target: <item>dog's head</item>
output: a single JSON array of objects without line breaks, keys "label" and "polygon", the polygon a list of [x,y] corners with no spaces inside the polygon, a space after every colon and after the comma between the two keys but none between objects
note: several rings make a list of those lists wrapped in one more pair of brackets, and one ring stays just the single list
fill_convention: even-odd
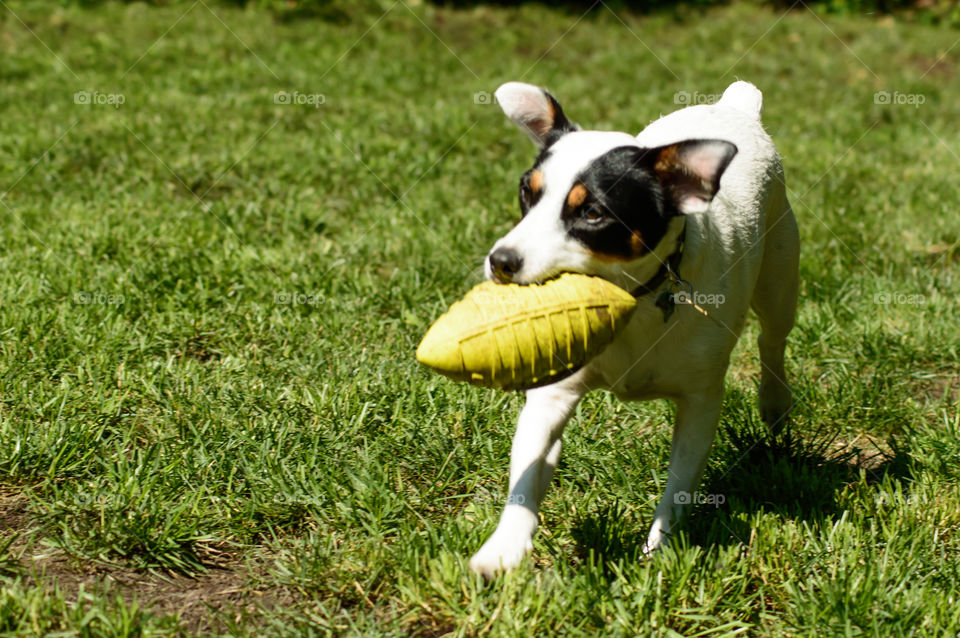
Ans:
[{"label": "dog's head", "polygon": [[495,97],[507,116],[528,134],[541,151],[534,164],[520,179],[519,196],[522,219],[506,236],[496,242],[484,264],[487,277],[500,282],[537,283],[565,271],[602,276],[620,284],[633,278],[630,274],[650,270],[646,261],[660,261],[657,247],[668,239],[675,243],[677,222],[684,214],[705,211],[719,188],[720,177],[735,154],[736,146],[721,140],[690,140],[658,148],[643,148],[632,135],[616,132],[582,131],[566,117],[559,103],[549,93],[535,86],[510,81],[499,88]]}]

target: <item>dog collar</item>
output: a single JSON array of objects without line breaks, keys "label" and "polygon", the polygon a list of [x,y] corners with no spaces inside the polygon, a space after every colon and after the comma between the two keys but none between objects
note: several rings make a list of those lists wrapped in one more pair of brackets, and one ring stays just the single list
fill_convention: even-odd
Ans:
[{"label": "dog collar", "polygon": [[633,289],[630,294],[637,298],[653,293],[667,280],[680,281],[678,271],[683,252],[686,228],[684,224],[684,228],[678,238],[675,251],[664,260],[660,268],[651,279]]}]

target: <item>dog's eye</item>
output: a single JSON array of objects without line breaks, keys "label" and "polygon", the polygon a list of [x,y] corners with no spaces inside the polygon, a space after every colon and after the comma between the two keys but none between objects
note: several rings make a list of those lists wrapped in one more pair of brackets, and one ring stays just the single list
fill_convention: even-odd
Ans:
[{"label": "dog's eye", "polygon": [[591,205],[582,207],[579,211],[579,218],[588,223],[598,223],[603,217],[603,213],[598,207]]}]

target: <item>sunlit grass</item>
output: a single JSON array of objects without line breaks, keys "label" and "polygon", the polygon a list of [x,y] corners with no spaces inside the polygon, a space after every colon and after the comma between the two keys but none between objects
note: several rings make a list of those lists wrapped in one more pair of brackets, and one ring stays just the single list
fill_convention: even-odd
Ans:
[{"label": "sunlit grass", "polygon": [[[29,499],[29,529],[7,548],[10,532],[0,524],[0,633],[79,631],[91,613],[102,635],[175,632],[173,619],[149,616],[149,601],[62,591],[41,595],[53,578],[27,579],[31,556],[60,550],[78,565],[118,565],[151,573],[199,573],[215,564],[242,572],[251,591],[285,591],[285,604],[223,622],[240,634],[605,634],[944,635],[960,628],[958,357],[957,131],[960,92],[952,78],[954,31],[862,18],[821,18],[803,9],[784,14],[743,4],[699,14],[633,16],[601,8],[588,16],[535,6],[454,10],[398,4],[383,15],[338,24],[307,20],[276,24],[266,12],[197,5],[178,23],[186,7],[106,4],[90,10],[11,1],[0,13],[0,218],[4,222],[0,275],[0,485]],[[734,353],[721,429],[702,490],[725,496],[720,507],[699,506],[678,546],[646,563],[637,552],[664,484],[673,407],[663,402],[626,406],[601,393],[588,397],[565,436],[564,459],[544,506],[533,558],[519,571],[489,585],[467,571],[466,559],[493,529],[504,494],[510,437],[522,397],[455,384],[419,369],[411,354],[430,320],[480,278],[480,258],[516,219],[515,183],[535,152],[483,95],[514,78],[549,86],[571,118],[588,127],[636,131],[689,96],[717,94],[736,78],[752,81],[765,92],[765,125],[780,148],[803,239],[801,307],[787,355],[798,404],[790,432],[773,441],[757,423],[755,322]],[[922,105],[883,103],[881,92],[924,97]],[[74,102],[81,90],[104,104]]]}]

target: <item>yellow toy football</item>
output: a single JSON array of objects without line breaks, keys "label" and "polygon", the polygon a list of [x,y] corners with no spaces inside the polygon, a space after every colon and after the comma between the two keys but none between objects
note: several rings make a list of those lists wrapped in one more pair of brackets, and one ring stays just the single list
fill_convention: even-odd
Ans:
[{"label": "yellow toy football", "polygon": [[455,303],[428,330],[416,352],[418,361],[438,372],[456,380],[488,387],[512,390],[529,388],[555,381],[572,373],[607,347],[626,325],[637,303],[630,293],[601,278],[569,273],[541,284],[522,285],[485,282],[476,286],[460,301]]}]

